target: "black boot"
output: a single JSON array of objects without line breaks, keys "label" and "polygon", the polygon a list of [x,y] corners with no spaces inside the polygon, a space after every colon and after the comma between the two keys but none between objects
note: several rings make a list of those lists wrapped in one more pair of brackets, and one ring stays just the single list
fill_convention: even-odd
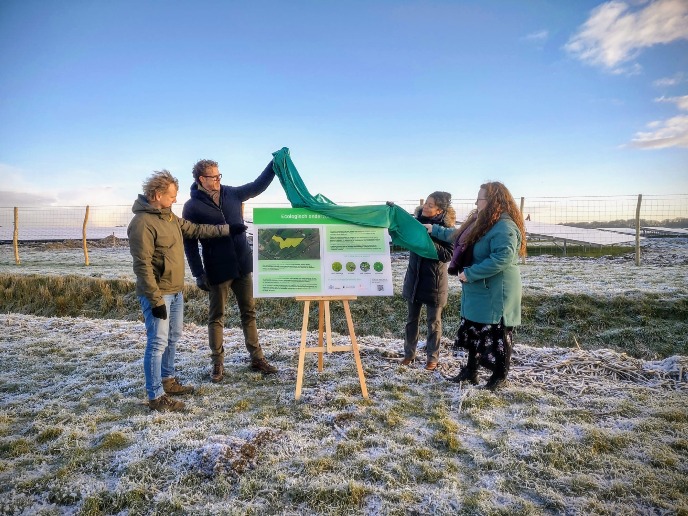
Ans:
[{"label": "black boot", "polygon": [[494,391],[502,387],[506,384],[506,375],[502,372],[498,373],[496,370],[489,379],[487,383],[485,384],[484,389],[491,390],[489,391]]},{"label": "black boot", "polygon": [[495,365],[493,373],[484,387],[485,389],[494,391],[504,386],[507,382],[507,376],[510,368],[510,364],[512,349],[512,345],[510,335],[507,338],[505,335],[505,347],[504,354]]},{"label": "black boot", "polygon": [[451,378],[448,380],[455,383],[459,383],[463,381],[469,381],[471,384],[476,385],[478,384],[478,362],[476,354],[469,351],[469,354],[466,366],[463,367],[457,376]]}]

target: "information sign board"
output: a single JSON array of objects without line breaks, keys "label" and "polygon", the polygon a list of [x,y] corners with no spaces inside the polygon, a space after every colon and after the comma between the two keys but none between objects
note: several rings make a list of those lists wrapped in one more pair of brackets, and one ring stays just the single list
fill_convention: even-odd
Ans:
[{"label": "information sign board", "polygon": [[334,296],[341,295],[370,296],[393,296],[393,288],[389,244],[390,239],[386,228],[369,227],[350,224],[307,209],[295,208],[255,208],[253,212],[254,229],[253,234],[254,297]]}]

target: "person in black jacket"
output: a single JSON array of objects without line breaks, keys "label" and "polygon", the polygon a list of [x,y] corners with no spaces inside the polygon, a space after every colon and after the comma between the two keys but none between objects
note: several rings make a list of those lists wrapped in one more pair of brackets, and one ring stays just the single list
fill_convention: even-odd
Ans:
[{"label": "person in black jacket", "polygon": [[[441,316],[443,307],[447,304],[448,290],[447,262],[451,260],[453,248],[452,244],[432,238],[439,260],[424,258],[410,251],[409,262],[404,281],[402,295],[409,305],[405,331],[404,358],[401,365],[410,365],[415,359],[419,333],[419,323],[422,306],[426,304],[427,326],[426,353],[427,359],[425,370],[434,371],[439,363],[439,353],[442,330]],[[423,224],[438,224],[448,227],[453,227],[456,219],[455,212],[451,205],[451,193],[437,191],[429,195],[422,206],[416,209],[415,217]]]},{"label": "person in black jacket", "polygon": [[253,262],[252,255],[245,232],[248,227],[243,223],[242,202],[257,196],[267,188],[275,177],[272,160],[255,181],[236,187],[221,185],[221,176],[217,162],[210,160],[201,160],[194,165],[192,172],[195,182],[191,187],[190,198],[184,205],[183,218],[196,223],[215,224],[230,224],[230,236],[217,239],[200,239],[202,250],[202,259],[197,239],[185,239],[184,246],[189,266],[199,288],[209,292],[209,310],[208,327],[212,366],[211,377],[212,382],[220,382],[224,375],[224,351],[223,342],[224,312],[230,289],[234,293],[239,310],[246,347],[250,355],[252,369],[268,374],[276,373],[277,369],[266,361],[259,342],[256,321],[256,313],[252,279]]}]

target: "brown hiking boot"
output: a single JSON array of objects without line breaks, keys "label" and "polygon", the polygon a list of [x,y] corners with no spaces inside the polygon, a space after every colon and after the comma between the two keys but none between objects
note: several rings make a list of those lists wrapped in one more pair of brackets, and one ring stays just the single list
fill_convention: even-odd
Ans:
[{"label": "brown hiking boot", "polygon": [[194,390],[194,386],[185,386],[179,383],[176,378],[168,378],[162,380],[163,389],[167,395],[183,395],[192,393]]},{"label": "brown hiking boot", "polygon": [[251,369],[255,371],[259,371],[265,374],[273,374],[278,372],[277,368],[269,364],[265,358],[259,359],[253,359],[251,365]]},{"label": "brown hiking boot", "polygon": [[224,367],[222,363],[215,363],[214,362],[213,367],[211,374],[211,380],[213,383],[217,383],[221,381],[222,381],[224,374]]},{"label": "brown hiking boot", "polygon": [[171,411],[181,411],[185,409],[185,405],[182,401],[175,400],[169,397],[165,394],[153,400],[149,400],[149,409],[162,412]]}]

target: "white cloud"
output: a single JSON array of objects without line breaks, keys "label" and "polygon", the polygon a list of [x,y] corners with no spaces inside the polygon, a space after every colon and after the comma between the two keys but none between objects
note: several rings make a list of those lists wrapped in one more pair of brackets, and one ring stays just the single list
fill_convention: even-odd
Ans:
[{"label": "white cloud", "polygon": [[652,131],[644,132],[638,132],[632,140],[630,145],[635,148],[648,149],[658,149],[674,147],[681,147],[688,148],[688,115],[679,115],[664,121],[658,121],[652,122],[647,126]]},{"label": "white cloud", "polygon": [[[90,179],[91,175],[87,171],[83,173],[84,180],[76,188],[72,186],[62,186],[59,173],[53,180],[34,181],[35,175],[31,170],[27,170],[11,165],[0,163],[0,177],[2,177],[2,188],[0,192],[0,207],[11,207],[80,206],[131,205],[139,192],[139,186],[125,181],[108,185],[101,185],[97,183],[98,179]],[[189,196],[182,192],[178,197],[178,201],[186,200]]]},{"label": "white cloud", "polygon": [[686,80],[684,73],[678,73],[674,75],[675,76],[662,78],[654,81],[653,84],[656,87],[660,87],[664,88],[669,87],[676,86],[685,82]]},{"label": "white cloud", "polygon": [[55,202],[55,198],[50,196],[38,193],[22,192],[4,190],[0,190],[0,207],[10,207],[45,206],[50,205]]},{"label": "white cloud", "polygon": [[688,111],[688,95],[677,97],[661,97],[654,100],[657,102],[674,103],[680,110],[684,111]]},{"label": "white cloud", "polygon": [[538,43],[544,43],[548,39],[549,35],[549,30],[542,30],[540,31],[534,32],[527,35],[523,38],[527,41],[530,41]]},{"label": "white cloud", "polygon": [[31,181],[32,175],[17,167],[0,163],[0,175],[2,178],[2,190],[0,190],[0,207],[9,207],[44,206],[53,204],[56,200],[53,192],[44,190],[33,185]]},{"label": "white cloud", "polygon": [[[665,44],[682,39],[688,39],[688,0],[657,0],[632,13],[628,4],[620,1],[607,2],[594,9],[588,19],[580,29],[567,43],[564,48],[575,57],[588,64],[602,67],[614,73],[637,73],[639,69],[637,63],[630,63],[643,49],[659,44]],[[627,62],[632,68],[623,67]]]}]

